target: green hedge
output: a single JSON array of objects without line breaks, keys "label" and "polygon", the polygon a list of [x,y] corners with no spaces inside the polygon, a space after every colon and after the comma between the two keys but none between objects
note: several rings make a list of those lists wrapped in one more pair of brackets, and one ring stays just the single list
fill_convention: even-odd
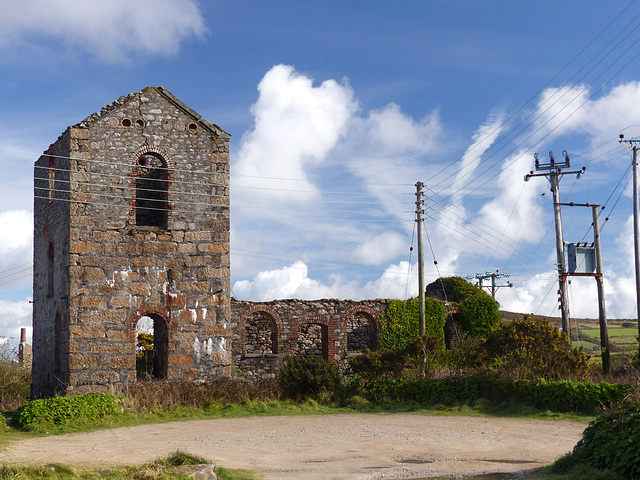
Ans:
[{"label": "green hedge", "polygon": [[405,400],[428,404],[455,404],[471,402],[483,399],[489,400],[494,404],[523,404],[542,409],[552,409],[560,411],[576,411],[593,412],[598,406],[606,406],[621,402],[632,386],[624,384],[594,383],[571,381],[548,382],[544,380],[524,380],[514,381],[506,379],[471,377],[456,377],[434,380],[412,379],[375,379],[368,382],[366,388],[370,399],[374,401],[387,400]]},{"label": "green hedge", "polygon": [[83,421],[93,421],[118,412],[119,408],[119,396],[103,393],[85,395],[40,399],[28,402],[17,409],[11,420],[16,427],[23,430],[37,430],[39,426],[53,425],[62,426],[67,425],[72,422]]},{"label": "green hedge", "polygon": [[574,448],[573,455],[581,461],[601,470],[609,469],[625,478],[636,479],[640,477],[640,410],[636,409],[625,411],[611,411],[600,414],[587,428],[583,433],[583,437]]}]

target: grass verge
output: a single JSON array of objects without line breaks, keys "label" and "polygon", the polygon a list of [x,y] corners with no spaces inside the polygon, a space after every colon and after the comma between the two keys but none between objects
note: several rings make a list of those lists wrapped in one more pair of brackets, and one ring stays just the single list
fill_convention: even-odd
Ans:
[{"label": "grass verge", "polygon": [[[165,458],[161,459],[136,467],[125,467],[96,470],[89,469],[76,471],[63,465],[58,464],[24,467],[8,465],[0,466],[0,479],[28,480],[44,478],[54,480],[90,479],[106,479],[115,480],[134,479],[141,480],[185,480],[194,478],[190,473],[189,467],[211,465],[211,461],[178,451]],[[229,469],[212,466],[219,480],[256,480],[260,478],[257,474],[244,470]]]},{"label": "grass verge", "polygon": [[8,441],[33,436],[64,434],[111,428],[182,421],[260,416],[285,416],[364,413],[383,414],[465,415],[472,416],[526,418],[539,419],[581,421],[587,424],[594,416],[577,413],[559,412],[548,410],[543,411],[525,405],[493,405],[486,401],[479,400],[472,403],[453,405],[438,405],[426,406],[415,401],[371,402],[361,397],[353,397],[343,405],[333,404],[321,404],[311,399],[299,402],[284,400],[273,400],[261,401],[249,400],[239,403],[213,403],[200,408],[180,407],[169,410],[124,411],[107,417],[86,421],[79,419],[75,422],[59,425],[42,423],[35,425],[31,432],[19,432],[12,428],[0,428],[0,445]]}]

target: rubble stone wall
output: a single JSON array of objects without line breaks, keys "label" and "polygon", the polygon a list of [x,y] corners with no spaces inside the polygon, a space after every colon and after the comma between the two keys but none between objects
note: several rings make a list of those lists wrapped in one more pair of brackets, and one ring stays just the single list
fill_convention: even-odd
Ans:
[{"label": "rubble stone wall", "polygon": [[367,348],[375,348],[378,328],[386,312],[387,300],[382,299],[358,301],[330,299],[311,301],[290,299],[267,302],[250,302],[231,299],[232,352],[234,367],[238,372],[256,376],[273,375],[286,357],[313,354],[320,355],[336,364],[348,356]]}]

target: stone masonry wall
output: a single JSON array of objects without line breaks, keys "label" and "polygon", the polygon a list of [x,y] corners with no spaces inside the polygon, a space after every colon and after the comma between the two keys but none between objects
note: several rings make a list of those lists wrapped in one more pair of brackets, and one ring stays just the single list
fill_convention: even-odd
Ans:
[{"label": "stone masonry wall", "polygon": [[[231,373],[229,222],[229,134],[206,121],[161,87],[152,87],[119,99],[65,132],[36,163],[36,183],[34,251],[34,396],[50,395],[54,387],[62,385],[76,392],[94,391],[108,384],[135,380],[135,327],[141,317],[148,316],[167,324],[164,369],[167,379],[202,379]],[[140,210],[143,183],[147,159],[160,163],[166,178],[155,188],[166,191],[166,225],[141,225],[135,209]],[[54,243],[54,294],[48,295],[49,278],[47,248]],[[55,199],[49,200],[51,180],[47,169],[52,157],[60,169],[55,169]]]},{"label": "stone masonry wall", "polygon": [[319,354],[336,363],[340,362],[348,355],[366,348],[374,348],[377,336],[378,327],[386,312],[387,300],[368,300],[360,301],[328,299],[314,301],[296,300],[281,300],[259,303],[231,299],[231,322],[233,334],[232,344],[233,364],[238,372],[254,375],[273,375],[286,357],[293,355]]}]

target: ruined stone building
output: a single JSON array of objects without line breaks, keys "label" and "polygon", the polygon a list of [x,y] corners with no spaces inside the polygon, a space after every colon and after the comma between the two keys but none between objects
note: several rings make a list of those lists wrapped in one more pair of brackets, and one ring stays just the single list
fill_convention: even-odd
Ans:
[{"label": "ruined stone building", "polygon": [[61,392],[86,393],[110,384],[136,380],[136,328],[141,318],[151,322],[154,338],[153,377],[171,379],[202,379],[231,373],[229,225],[229,135],[217,125],[208,122],[162,87],[151,87],[118,99],[64,132],[35,163],[34,250],[33,375],[32,396],[39,397]]},{"label": "ruined stone building", "polygon": [[388,301],[383,299],[358,301],[348,300],[326,299],[312,301],[293,299],[275,300],[268,302],[250,302],[231,299],[232,350],[234,367],[238,373],[259,376],[274,375],[287,357],[294,356],[317,355],[336,363],[367,348],[372,349],[376,348],[379,326],[386,313]]}]

